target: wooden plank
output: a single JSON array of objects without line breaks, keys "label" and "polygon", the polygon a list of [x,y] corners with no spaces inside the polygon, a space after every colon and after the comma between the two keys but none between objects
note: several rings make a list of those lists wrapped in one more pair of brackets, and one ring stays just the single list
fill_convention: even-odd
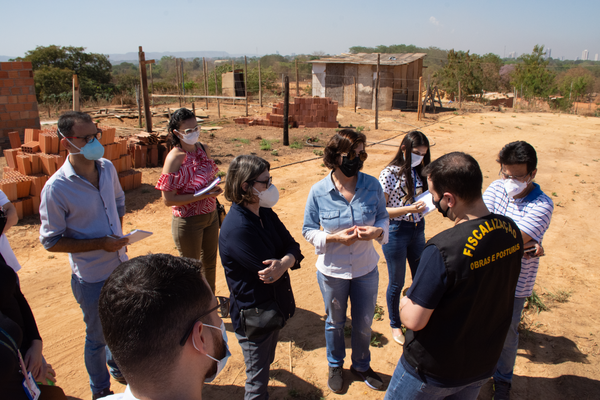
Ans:
[{"label": "wooden plank", "polygon": [[258,69],[259,87],[259,101],[261,109],[263,107],[262,98],[262,84],[261,67],[260,58],[258,61]]},{"label": "wooden plank", "polygon": [[377,67],[376,74],[375,95],[375,130],[379,129],[378,128],[379,103],[379,95],[380,73],[380,55],[378,52],[377,57]]},{"label": "wooden plank", "polygon": [[245,95],[246,117],[248,117],[248,94],[247,75],[247,58],[248,57],[244,56],[244,65],[245,63],[244,69]]},{"label": "wooden plank", "polygon": [[[215,72],[214,76],[215,80],[215,95],[218,95],[218,87],[217,70],[215,65]],[[220,105],[220,101],[218,98],[217,101],[218,117],[219,119],[221,118]]]},{"label": "wooden plank", "polygon": [[78,77],[75,73],[72,77],[72,81],[73,111],[80,111],[80,89],[78,79]]},{"label": "wooden plank", "polygon": [[[205,96],[208,96],[208,88],[207,69],[207,64],[204,57],[203,58],[203,72],[204,80],[205,92]],[[205,97],[206,105],[206,109],[208,109],[209,108],[208,97]]]},{"label": "wooden plank", "polygon": [[152,116],[150,112],[150,105],[148,91],[147,73],[146,70],[145,54],[142,50],[142,46],[139,46],[139,57],[140,77],[143,105],[144,103],[144,110],[146,129],[147,132],[152,132]]}]

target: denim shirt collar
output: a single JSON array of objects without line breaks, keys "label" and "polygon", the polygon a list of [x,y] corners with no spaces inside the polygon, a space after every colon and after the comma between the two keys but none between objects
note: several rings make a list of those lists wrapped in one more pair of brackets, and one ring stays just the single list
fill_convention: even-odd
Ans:
[{"label": "denim shirt collar", "polygon": [[[326,192],[330,192],[333,191],[337,192],[338,191],[333,181],[333,177],[332,176],[334,171],[332,170],[328,176],[328,178],[326,181]],[[359,171],[358,174],[358,178],[357,183],[355,189],[363,188],[367,188],[365,174]]]}]

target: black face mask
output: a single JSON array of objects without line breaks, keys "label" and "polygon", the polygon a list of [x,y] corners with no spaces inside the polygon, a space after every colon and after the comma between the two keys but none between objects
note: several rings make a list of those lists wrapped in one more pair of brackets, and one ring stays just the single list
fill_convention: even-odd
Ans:
[{"label": "black face mask", "polygon": [[443,211],[440,203],[441,201],[441,197],[440,200],[436,202],[436,201],[432,199],[433,204],[435,205],[437,209],[443,216],[447,218],[447,214],[449,210],[450,207],[448,207],[444,212],[444,209]]},{"label": "black face mask", "polygon": [[349,160],[347,156],[342,157],[342,163],[340,167],[339,167],[343,174],[348,177],[352,177],[357,175],[358,171],[363,167],[363,161],[359,157],[355,157],[353,160]]}]

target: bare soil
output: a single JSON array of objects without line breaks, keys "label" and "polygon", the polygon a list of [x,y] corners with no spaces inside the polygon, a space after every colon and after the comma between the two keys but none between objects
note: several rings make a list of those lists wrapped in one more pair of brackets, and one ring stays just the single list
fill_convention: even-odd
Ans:
[{"label": "bare soil", "polygon": [[[375,131],[373,110],[340,109],[338,120],[343,126],[363,126],[369,142],[383,142],[367,148],[369,155],[363,172],[376,176],[392,158],[405,132],[418,127],[430,138],[433,159],[451,151],[466,151],[478,160],[485,176],[484,188],[496,178],[499,169],[495,156],[503,145],[514,140],[526,140],[537,149],[539,162],[536,180],[556,204],[551,225],[544,241],[546,256],[542,258],[535,290],[550,310],[543,312],[528,311],[524,320],[512,391],[514,399],[585,399],[598,398],[600,362],[598,300],[600,296],[600,279],[596,259],[600,234],[596,226],[600,212],[598,167],[600,159],[600,118],[547,113],[500,112],[466,106],[463,110],[428,116],[418,123],[413,112],[380,112],[379,129]],[[280,189],[281,199],[274,209],[301,246],[306,257],[300,270],[290,273],[298,310],[283,331],[271,372],[271,399],[330,399],[382,399],[385,393],[373,391],[354,379],[349,370],[349,353],[344,374],[346,384],[341,395],[328,391],[324,331],[324,307],[316,279],[314,249],[300,235],[305,202],[311,186],[328,173],[315,153],[323,149],[306,146],[298,150],[282,145],[282,129],[267,127],[249,127],[231,124],[232,117],[244,114],[244,106],[221,106],[223,119],[216,121],[216,104],[208,110],[197,109],[198,114],[210,114],[204,126],[223,126],[221,130],[201,133],[201,142],[208,144],[222,171],[237,154],[254,153],[272,162],[274,182]],[[81,312],[71,293],[69,262],[66,254],[49,254],[39,243],[39,217],[31,216],[22,220],[8,232],[8,239],[23,267],[19,274],[23,290],[33,309],[44,341],[44,355],[58,372],[58,383],[72,399],[91,399],[83,357],[84,329]],[[137,228],[153,231],[154,235],[129,247],[129,257],[155,252],[177,254],[170,228],[171,212],[163,204],[155,187],[161,168],[143,169],[143,186],[126,193],[127,214],[124,219],[124,232]],[[243,398],[245,376],[243,358],[229,319],[225,319],[232,356],[222,374],[204,390],[206,398],[217,399]],[[379,347],[372,347],[372,366],[388,383],[403,349],[393,341],[386,310],[382,320],[373,322],[373,331],[381,334]],[[318,138],[317,145],[324,145],[335,129],[290,129],[290,142],[304,142],[307,137]],[[376,245],[379,255],[380,280],[378,304],[385,307],[385,293],[388,280],[385,262],[380,246]],[[427,217],[427,239],[451,225],[435,212]],[[134,120],[103,119],[102,124],[126,128],[138,123]],[[217,274],[217,295],[229,295],[224,275],[221,269]],[[272,140],[272,150],[259,150],[261,139]],[[482,390],[480,399],[491,398],[491,386],[489,382]],[[249,113],[264,115],[269,109],[252,106]],[[113,391],[122,392],[125,387],[113,381]],[[155,124],[165,119],[155,118]]]}]

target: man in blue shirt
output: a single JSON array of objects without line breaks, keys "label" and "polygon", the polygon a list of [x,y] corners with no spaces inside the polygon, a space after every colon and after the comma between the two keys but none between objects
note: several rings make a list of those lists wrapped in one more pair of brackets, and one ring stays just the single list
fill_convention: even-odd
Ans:
[{"label": "man in blue shirt", "polygon": [[484,201],[489,211],[509,217],[516,223],[522,234],[525,249],[531,249],[532,253],[526,253],[521,263],[521,271],[516,289],[512,320],[497,368],[493,376],[494,384],[494,400],[509,400],[513,372],[518,346],[518,327],[526,298],[531,296],[539,265],[539,256],[543,254],[541,244],[543,236],[549,226],[553,210],[553,202],[547,195],[542,192],[538,184],[533,182],[537,172],[537,157],[535,149],[529,144],[523,141],[517,141],[508,144],[499,152],[498,161],[501,167],[499,175],[501,179],[494,181],[485,192],[483,196]]},{"label": "man in blue shirt", "polygon": [[41,194],[40,211],[41,224],[40,240],[47,251],[68,253],[72,272],[71,284],[73,293],[82,310],[86,325],[85,362],[94,399],[110,395],[110,377],[106,367],[107,362],[114,379],[125,382],[105,343],[98,312],[98,299],[105,280],[120,263],[128,259],[125,250],[128,239],[122,237],[122,219],[125,212],[125,197],[112,162],[101,158],[105,150],[99,141],[102,133],[87,114],[79,112],[67,112],[61,116],[58,122],[58,130],[62,146],[70,153],[63,165],[47,182]]}]

